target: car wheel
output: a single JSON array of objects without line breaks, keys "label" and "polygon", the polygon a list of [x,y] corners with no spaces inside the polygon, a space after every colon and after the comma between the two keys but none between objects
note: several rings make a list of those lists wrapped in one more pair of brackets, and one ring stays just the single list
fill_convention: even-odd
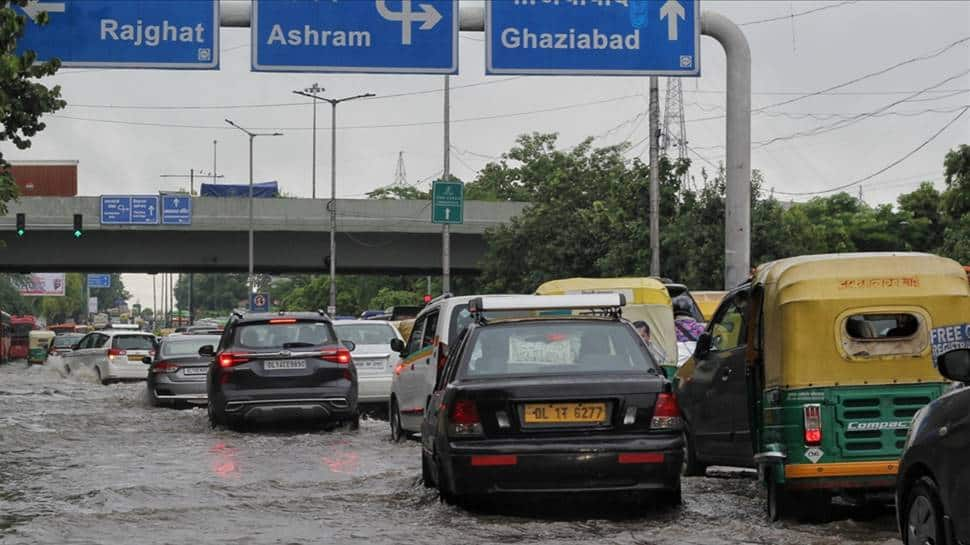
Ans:
[{"label": "car wheel", "polygon": [[422,481],[425,488],[434,488],[436,485],[432,474],[430,461],[429,461],[427,453],[426,454],[422,448]]},{"label": "car wheel", "polygon": [[352,418],[345,421],[344,424],[344,429],[348,431],[355,431],[359,430],[360,426],[360,415],[358,411]]},{"label": "car wheel", "polygon": [[904,541],[906,545],[941,545],[945,543],[942,521],[943,513],[936,491],[936,487],[930,479],[924,477],[914,485],[908,496],[906,503],[906,513],[904,521]]},{"label": "car wheel", "polygon": [[682,475],[690,477],[700,476],[705,477],[707,466],[699,461],[696,455],[696,451],[691,433],[687,428],[684,433],[684,451],[682,471]]},{"label": "car wheel", "polygon": [[148,384],[147,388],[150,405],[153,407],[161,407],[162,405],[153,388]]},{"label": "car wheel", "polygon": [[207,410],[210,427],[214,429],[215,428],[226,425],[226,420],[225,415],[220,406],[218,408],[218,402],[214,402],[210,401],[207,406]]},{"label": "car wheel", "polygon": [[401,418],[400,411],[395,398],[391,403],[389,420],[391,431],[391,440],[394,442],[401,442],[405,436],[401,423]]},{"label": "car wheel", "polygon": [[108,385],[109,381],[106,379],[102,378],[102,375],[100,369],[101,368],[95,367],[96,377],[97,381],[101,384],[104,385]]},{"label": "car wheel", "polygon": [[790,506],[789,495],[783,484],[777,483],[770,469],[767,476],[767,503],[766,501],[767,514],[769,521],[774,522],[778,521],[790,515]]}]

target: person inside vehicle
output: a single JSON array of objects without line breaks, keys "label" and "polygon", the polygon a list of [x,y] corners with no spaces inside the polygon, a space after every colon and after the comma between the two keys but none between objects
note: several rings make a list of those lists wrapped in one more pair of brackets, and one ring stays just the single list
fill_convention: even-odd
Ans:
[{"label": "person inside vehicle", "polygon": [[678,342],[696,342],[700,335],[704,333],[704,326],[694,319],[689,301],[685,296],[678,296],[673,301],[673,310],[675,321],[675,327]]},{"label": "person inside vehicle", "polygon": [[657,364],[658,365],[663,365],[666,361],[666,355],[663,349],[659,346],[652,342],[650,328],[648,324],[644,321],[640,320],[635,322],[633,324],[637,332],[647,347],[648,351]]}]

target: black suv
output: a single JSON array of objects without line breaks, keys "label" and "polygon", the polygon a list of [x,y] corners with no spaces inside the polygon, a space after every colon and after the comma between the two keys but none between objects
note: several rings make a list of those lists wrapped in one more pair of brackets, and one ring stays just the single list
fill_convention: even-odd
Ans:
[{"label": "black suv", "polygon": [[214,426],[240,427],[246,423],[298,419],[310,420],[333,425],[342,424],[353,430],[360,426],[357,403],[358,377],[351,355],[353,344],[339,342],[329,318],[323,313],[237,313],[230,318],[217,347],[206,345],[199,350],[200,355],[210,357],[212,361],[207,379],[209,422]]},{"label": "black suv", "polygon": [[[939,544],[970,544],[970,468],[967,464],[967,456],[970,451],[970,387],[962,386],[935,400],[918,412],[912,422],[901,459],[897,481],[896,502],[899,525],[904,543],[908,545]],[[958,349],[940,356],[936,364],[944,376],[958,382],[970,383],[970,349]],[[950,338],[965,343],[970,339],[970,324],[940,328],[949,331]]]}]

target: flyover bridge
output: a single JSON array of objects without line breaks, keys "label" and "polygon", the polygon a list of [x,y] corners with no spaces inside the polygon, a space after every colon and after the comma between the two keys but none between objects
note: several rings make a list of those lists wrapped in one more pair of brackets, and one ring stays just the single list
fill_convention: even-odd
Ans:
[{"label": "flyover bridge", "polygon": [[[9,203],[7,216],[0,216],[0,272],[247,272],[248,260],[249,199],[193,197],[192,225],[100,225],[100,197],[78,197],[66,198],[32,197]],[[431,224],[431,201],[337,199],[337,268],[340,273],[402,273],[429,274],[441,271],[441,225]],[[325,272],[329,249],[329,226],[328,199],[254,199],[255,271],[261,273]],[[454,273],[477,272],[485,250],[484,231],[507,223],[526,207],[526,203],[466,201],[463,224],[451,226],[451,268]],[[73,214],[83,214],[84,236],[76,240],[71,234]],[[26,236],[18,237],[15,232],[16,213],[26,213]]]}]

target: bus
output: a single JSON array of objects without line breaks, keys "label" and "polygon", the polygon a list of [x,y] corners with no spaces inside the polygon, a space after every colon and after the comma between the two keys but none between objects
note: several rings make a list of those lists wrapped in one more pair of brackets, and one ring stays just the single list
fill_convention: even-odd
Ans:
[{"label": "bus", "polygon": [[28,354],[29,336],[30,331],[36,330],[40,328],[35,317],[30,315],[24,316],[12,316],[10,320],[12,329],[11,336],[10,349],[8,355],[10,359],[26,359]]},{"label": "bus", "polygon": [[0,364],[8,362],[10,359],[9,351],[10,352],[12,328],[11,321],[11,316],[5,312],[0,311]]}]

